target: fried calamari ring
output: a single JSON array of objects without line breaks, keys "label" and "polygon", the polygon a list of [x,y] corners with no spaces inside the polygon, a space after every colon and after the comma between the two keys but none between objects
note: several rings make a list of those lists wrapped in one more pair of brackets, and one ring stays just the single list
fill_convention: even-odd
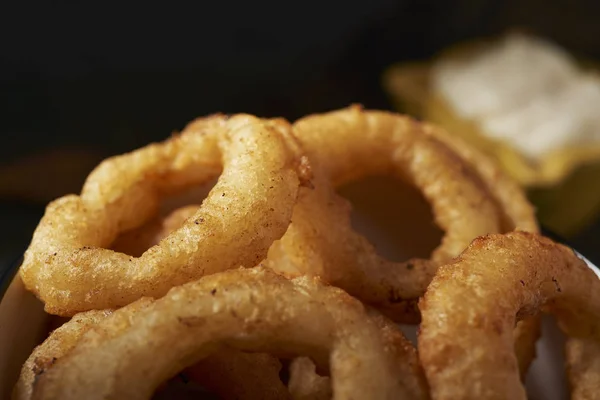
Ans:
[{"label": "fried calamari ring", "polygon": [[161,240],[180,227],[190,218],[194,215],[201,206],[199,205],[189,205],[174,210],[164,218],[158,217],[147,223],[135,229],[126,232],[120,235],[111,246],[112,250],[137,257],[141,256],[145,251],[151,247],[159,244]]},{"label": "fried calamari ring", "polygon": [[476,239],[455,262],[441,267],[419,305],[422,313],[419,341],[419,355],[430,385],[433,399],[523,399],[527,397],[519,378],[513,347],[513,330],[516,320],[539,311],[540,307],[556,316],[561,328],[568,337],[568,365],[573,399],[592,398],[597,395],[600,376],[600,292],[600,281],[584,262],[570,249],[538,235],[524,232],[514,232],[503,235],[492,235]]},{"label": "fried calamari ring", "polygon": [[[278,376],[282,366],[278,359],[272,355],[261,353],[244,353],[235,349],[223,347],[195,365],[183,371],[182,375],[191,381],[200,385],[223,400],[231,400],[243,398],[252,399],[290,399],[291,395]],[[120,236],[117,243],[113,244],[113,248],[131,255],[141,254],[148,248],[154,245],[179,227],[196,212],[200,205],[188,205],[174,210],[164,218],[157,218],[150,223]]]},{"label": "fried calamari ring", "polygon": [[[291,395],[278,376],[282,366],[278,359],[272,355],[261,353],[244,353],[235,349],[223,347],[195,365],[183,371],[182,375],[191,381],[200,385],[223,400],[231,400],[243,398],[252,399],[290,399]],[[137,229],[120,236],[114,247],[128,254],[142,253],[148,248],[154,245],[179,227],[200,208],[200,205],[189,205],[174,210],[164,218],[159,218]]]},{"label": "fried calamari ring", "polygon": [[329,366],[334,396],[338,399],[361,398],[427,398],[422,377],[414,367],[417,363],[415,349],[405,345],[391,351],[393,345],[360,303],[339,289],[322,285],[317,280],[305,277],[290,281],[263,267],[223,272],[174,288],[166,295],[142,310],[131,314],[129,305],[120,309],[88,331],[72,351],[58,360],[37,379],[33,389],[33,399],[97,399],[114,398],[148,399],[158,385],[184,368],[207,356],[220,344],[250,351],[263,351],[284,356],[308,355],[319,364]]},{"label": "fried calamari ring", "polygon": [[[269,251],[268,265],[287,276],[316,275],[362,300],[379,308],[401,308],[389,314],[400,320],[414,319],[414,309],[406,309],[404,300],[410,300],[414,303],[425,291],[439,263],[448,261],[459,254],[477,236],[500,231],[499,211],[494,201],[477,175],[465,162],[440,141],[424,133],[421,125],[408,117],[390,113],[362,110],[359,106],[304,118],[294,124],[294,129],[313,165],[314,189],[302,188],[290,227],[282,239],[276,242]],[[333,187],[365,175],[392,174],[407,179],[421,191],[433,208],[437,224],[446,232],[441,244],[433,253],[431,260],[411,260],[399,263],[383,259],[367,239],[353,230],[350,221],[349,203],[336,194]]]},{"label": "fried calamari ring", "polygon": [[[290,399],[291,395],[278,376],[282,366],[278,359],[272,355],[261,353],[246,353],[227,347],[223,347],[217,351],[193,366],[181,372],[188,379],[217,395],[224,400],[231,400],[243,398],[252,399]],[[174,210],[164,218],[158,218],[151,223],[120,236],[117,243],[113,246],[128,254],[135,255],[136,252],[142,253],[148,248],[158,243],[165,237],[177,229],[200,208],[200,205],[188,205]]]},{"label": "fried calamari ring", "polygon": [[[182,373],[190,379],[225,400],[242,398],[255,399],[288,399],[292,397],[278,376],[282,365],[277,358],[271,355],[258,353],[247,354],[235,349],[222,347]],[[90,311],[75,315],[72,319],[55,329],[45,341],[34,350],[22,368],[20,376],[13,393],[13,400],[28,400],[32,398],[33,386],[37,377],[42,374],[58,360],[68,354],[76,345],[87,331],[102,321],[111,314],[114,310]],[[151,304],[153,300],[147,298],[131,304],[128,308],[129,312],[133,313]]]},{"label": "fried calamari ring", "polygon": [[[154,144],[128,154],[106,160],[88,176],[80,196],[69,195],[51,203],[36,230],[20,271],[26,287],[44,301],[46,312],[68,316],[84,310],[112,308],[128,304],[143,296],[162,296],[173,286],[196,279],[201,276],[241,265],[254,266],[265,256],[272,242],[283,235],[289,223],[305,165],[289,126],[284,122],[266,124],[255,117],[240,115],[226,120],[222,117],[213,117],[197,123],[204,127],[158,144]],[[219,173],[222,164],[223,170],[218,181],[196,214],[180,228],[138,258],[106,249],[121,232],[140,226],[156,213],[161,196],[207,181]]]},{"label": "fried calamari ring", "polygon": [[[327,399],[331,398],[331,382],[329,377],[319,375],[316,370],[316,366],[313,361],[306,357],[298,357],[290,363],[289,371],[290,375],[288,387],[292,396],[295,400],[303,399],[310,400]],[[384,317],[373,309],[369,309],[367,312],[374,323],[378,326],[386,344],[386,351],[392,354],[396,359],[400,360],[404,359],[410,363],[409,370],[417,376],[422,376],[421,367],[413,357],[406,358],[404,354],[412,354],[413,350],[413,346],[408,342],[403,334],[392,321]]]},{"label": "fried calamari ring", "polygon": [[[112,310],[105,310],[101,311],[90,311],[75,315],[71,320],[54,330],[46,340],[40,345],[35,348],[22,367],[20,376],[13,391],[12,400],[27,400],[31,399],[34,384],[36,377],[44,373],[47,368],[70,351],[77,343],[85,331],[105,318],[112,313]],[[137,302],[138,306],[142,306],[141,302]]]},{"label": "fried calamari ring", "polygon": [[499,205],[499,209],[502,214],[503,232],[518,230],[538,233],[539,229],[535,214],[535,210],[518,184],[499,168],[497,164],[490,158],[458,136],[450,134],[445,130],[432,124],[422,123],[425,132],[432,135],[447,145],[476,171],[487,188]]},{"label": "fried calamari ring", "polygon": [[305,117],[294,124],[294,129],[305,150],[314,161],[323,168],[335,187],[370,175],[391,174],[407,180],[419,189],[431,205],[435,214],[436,222],[445,233],[442,243],[432,254],[434,261],[456,257],[478,233],[496,231],[498,227],[497,209],[491,204],[489,195],[479,177],[446,146],[434,138],[423,134],[422,125],[408,117],[392,113],[377,111],[365,111],[357,105],[349,108],[324,114]]},{"label": "fried calamari ring", "polygon": [[595,399],[599,397],[600,379],[600,341],[595,338],[587,337],[572,338],[566,342],[566,357],[567,371],[571,388],[571,398],[575,400],[582,399]]},{"label": "fried calamari ring", "polygon": [[[539,231],[534,209],[527,199],[524,192],[515,181],[502,171],[494,161],[458,136],[449,134],[446,130],[431,124],[423,123],[424,131],[442,141],[464,160],[470,164],[477,172],[497,203],[502,214],[502,233],[518,230],[536,233]],[[536,354],[535,344],[541,333],[541,322],[538,316],[533,316],[519,321],[515,330],[515,350],[519,363],[519,369],[523,379]]]}]

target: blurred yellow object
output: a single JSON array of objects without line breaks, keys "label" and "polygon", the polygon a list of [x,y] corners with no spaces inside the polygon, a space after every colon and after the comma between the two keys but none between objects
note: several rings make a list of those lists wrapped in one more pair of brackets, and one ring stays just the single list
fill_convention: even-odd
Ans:
[{"label": "blurred yellow object", "polygon": [[[489,155],[495,158],[506,172],[527,189],[530,198],[538,210],[538,217],[543,224],[558,233],[567,236],[574,235],[592,221],[600,211],[600,143],[576,147],[567,147],[549,153],[536,161],[532,161],[507,142],[491,138],[483,133],[478,122],[460,116],[440,94],[433,92],[431,82],[432,62],[395,64],[384,73],[383,84],[397,108],[421,118],[438,124],[444,127],[450,132],[462,137]],[[460,45],[443,53],[440,57],[467,57],[490,43],[479,41]]]}]

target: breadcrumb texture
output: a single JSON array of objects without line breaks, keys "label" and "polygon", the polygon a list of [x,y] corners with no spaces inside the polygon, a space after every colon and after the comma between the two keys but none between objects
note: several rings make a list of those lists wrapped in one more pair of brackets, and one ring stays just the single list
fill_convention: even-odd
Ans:
[{"label": "breadcrumb texture", "polygon": [[528,315],[544,310],[554,314],[567,337],[567,363],[573,399],[597,398],[600,379],[600,281],[590,268],[568,248],[536,234],[521,232],[514,232],[503,235],[490,235],[476,239],[455,262],[441,267],[419,304],[422,314],[422,320],[419,337],[419,355],[429,383],[432,399],[526,399],[526,394],[519,377],[518,366],[513,347],[513,332],[516,321]]},{"label": "breadcrumb texture", "polygon": [[[315,275],[378,308],[392,308],[388,315],[404,322],[414,322],[416,313],[415,302],[425,291],[439,264],[446,262],[457,256],[475,238],[481,235],[501,232],[501,209],[476,171],[449,147],[432,135],[428,134],[422,124],[408,117],[393,113],[370,111],[355,106],[337,111],[305,117],[294,124],[294,130],[310,159],[313,170],[313,187],[302,188],[294,212],[291,225],[283,238],[275,243],[269,251],[268,266],[288,276]],[[431,205],[436,223],[444,232],[442,243],[433,252],[430,259],[414,259],[403,262],[392,262],[379,255],[373,244],[352,228],[350,218],[350,204],[335,193],[335,187],[370,175],[392,175],[405,180],[417,187]]]},{"label": "breadcrumb texture", "polygon": [[68,354],[58,359],[42,374],[38,376],[33,387],[33,399],[108,399],[112,398],[145,399],[150,397],[158,385],[178,372],[211,354],[219,344],[226,344],[241,350],[267,352],[281,356],[307,356],[330,371],[334,399],[376,398],[381,399],[416,399],[427,398],[424,380],[418,364],[416,352],[397,329],[393,334],[380,329],[380,324],[360,303],[339,289],[321,284],[317,279],[305,277],[289,280],[263,267],[223,272],[174,288],[165,296],[140,309],[137,302],[118,310],[87,331]]},{"label": "breadcrumb texture", "polygon": [[[20,273],[25,285],[43,301],[47,312],[67,316],[86,310],[112,308],[126,305],[144,296],[158,297],[164,295],[170,288],[212,273],[240,266],[254,266],[264,258],[273,241],[280,238],[287,229],[302,179],[300,171],[303,160],[289,126],[282,121],[268,124],[252,116],[238,115],[228,119],[216,116],[196,121],[185,133],[159,144],[153,144],[128,154],[107,159],[90,174],[79,196],[69,195],[50,203],[25,254]],[[155,215],[162,197],[209,180],[220,174],[218,181],[196,213],[179,228],[139,257],[135,257],[107,249],[120,233],[141,226]]]}]

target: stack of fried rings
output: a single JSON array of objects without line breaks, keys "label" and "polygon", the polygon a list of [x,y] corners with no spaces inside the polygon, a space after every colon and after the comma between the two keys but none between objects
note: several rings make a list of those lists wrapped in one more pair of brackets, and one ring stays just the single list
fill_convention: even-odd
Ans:
[{"label": "stack of fried rings", "polygon": [[440,268],[419,305],[422,315],[418,348],[421,361],[429,382],[432,399],[525,399],[526,395],[517,373],[517,365],[512,348],[512,331],[516,320],[538,312],[542,309],[555,315],[563,332],[567,335],[566,358],[572,399],[595,399],[599,397],[600,379],[600,282],[591,269],[568,248],[538,235],[524,232],[515,232],[503,235],[491,235],[477,239],[453,262]]},{"label": "stack of fried rings", "polygon": [[[68,316],[81,311],[120,307],[144,296],[162,297],[173,287],[192,281],[155,302],[143,300],[89,324],[80,336],[94,338],[91,342],[77,339],[49,363],[36,363],[44,357],[30,359],[30,371],[40,370],[34,385],[21,376],[20,393],[39,393],[40,398],[56,398],[65,375],[74,373],[77,357],[90,357],[91,346],[101,346],[105,337],[112,347],[119,336],[131,330],[149,318],[142,310],[157,310],[164,306],[172,311],[163,328],[171,333],[173,320],[186,327],[177,311],[183,307],[178,301],[187,288],[208,285],[211,279],[229,281],[228,273],[214,274],[241,265],[251,267],[264,258],[263,264],[288,277],[317,276],[400,321],[414,319],[412,304],[422,296],[439,266],[453,260],[476,236],[519,230],[537,231],[533,212],[520,190],[481,155],[438,129],[398,115],[352,108],[332,113],[307,117],[292,127],[282,120],[263,121],[249,116],[215,117],[198,120],[173,139],[106,161],[91,174],[80,196],[69,196],[52,203],[35,233],[21,272],[24,283],[45,302],[47,311]],[[334,187],[370,174],[394,174],[414,184],[431,204],[438,224],[446,235],[429,260],[414,260],[404,263],[392,263],[378,256],[369,242],[350,228],[347,203],[335,194]],[[160,241],[138,258],[106,249],[120,233],[142,228],[154,214],[161,196],[208,180],[221,173],[220,179],[202,205],[182,213],[185,217],[143,240]],[[183,341],[181,353],[174,352],[172,361],[156,368],[156,377],[141,395],[120,391],[128,388],[113,386],[116,392],[146,399],[163,379],[220,348],[211,338]],[[404,361],[393,365],[397,368],[407,367],[406,382],[396,383],[378,367],[382,394],[425,396],[419,369],[402,350]],[[347,385],[365,371],[352,371],[353,380],[343,368],[333,368],[338,346],[330,343],[331,360],[310,351],[308,342],[297,355],[308,355],[320,365],[330,365],[335,398],[347,398]],[[278,334],[259,329],[255,339],[229,337],[231,330],[213,332],[241,358],[240,350],[267,351],[288,357],[292,350],[285,348],[270,348],[263,338]],[[529,363],[537,335],[537,321],[534,317],[517,326],[517,352],[522,372]],[[296,326],[275,308],[261,317],[255,296],[239,294],[233,316],[243,314],[245,301],[251,301],[252,317],[240,317],[253,335],[252,318]],[[253,281],[256,288],[286,282],[261,267],[250,275],[244,270],[229,273]],[[339,323],[352,320],[348,311],[338,311],[333,300],[323,316]],[[116,366],[107,361],[98,373],[115,373]],[[319,325],[305,324],[319,344]],[[360,324],[381,319],[363,312]],[[292,285],[322,284],[297,277]],[[210,317],[202,313],[193,319],[203,326]],[[365,366],[387,365],[374,358],[364,362]],[[66,330],[86,315],[82,313],[62,328]],[[383,345],[387,352],[405,348],[401,346]],[[106,321],[120,321],[115,333]],[[215,317],[225,328],[232,321]],[[323,304],[329,304],[331,296],[319,297]],[[206,295],[201,301],[219,303]],[[428,379],[435,376],[425,368]],[[219,306],[210,312],[220,314]]]},{"label": "stack of fried rings", "polygon": [[[303,353],[331,371],[333,391],[338,399],[363,398],[426,398],[425,387],[416,358],[416,351],[407,343],[397,345],[393,336],[385,335],[375,319],[370,318],[362,304],[337,288],[326,286],[309,277],[287,280],[264,267],[220,273],[174,288],[164,297],[153,302],[143,299],[116,311],[99,324],[88,329],[70,352],[41,374],[33,387],[33,398],[54,399],[103,399],[110,398],[149,399],[157,385],[175,374],[185,366],[203,358],[222,343],[242,349],[289,356],[301,349]],[[93,368],[85,367],[92,360]]]},{"label": "stack of fried rings", "polygon": [[[131,153],[105,160],[90,175],[85,183],[80,196],[66,196],[51,203],[33,235],[32,243],[26,252],[20,272],[26,287],[38,295],[49,313],[67,316],[83,311],[124,306],[144,296],[160,297],[173,287],[209,274],[241,266],[254,266],[264,258],[271,243],[285,234],[303,179],[303,159],[289,125],[284,122],[268,124],[252,116],[240,115],[227,119],[222,116],[215,116],[196,122],[192,130],[160,144],[151,145]],[[167,195],[210,180],[221,173],[219,180],[196,213],[158,245],[151,248],[138,258],[106,249],[120,233],[142,225],[157,212],[160,199]]]}]

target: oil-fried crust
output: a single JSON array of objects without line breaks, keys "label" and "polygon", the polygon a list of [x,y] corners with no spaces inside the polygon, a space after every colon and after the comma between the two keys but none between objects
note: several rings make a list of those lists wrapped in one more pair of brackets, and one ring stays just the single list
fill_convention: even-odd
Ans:
[{"label": "oil-fried crust", "polygon": [[476,239],[455,262],[441,267],[420,303],[422,318],[419,339],[419,356],[429,382],[433,399],[525,399],[526,395],[519,377],[518,366],[513,347],[513,332],[516,321],[543,308],[556,316],[562,329],[569,338],[569,355],[567,359],[574,399],[584,399],[589,392],[596,396],[600,374],[599,352],[600,330],[600,280],[572,250],[536,234],[521,232],[515,232],[503,235],[491,235]]},{"label": "oil-fried crust", "polygon": [[[36,230],[20,271],[25,285],[43,301],[48,312],[68,316],[81,311],[119,307],[130,303],[143,296],[162,296],[172,287],[218,271],[240,266],[254,266],[264,258],[272,242],[283,235],[289,224],[302,177],[303,159],[289,125],[281,121],[275,127],[247,114],[228,118],[215,116],[196,122],[190,131],[159,144],[153,144],[128,154],[111,158],[100,164],[89,176],[80,196],[69,195],[51,203]],[[220,178],[196,214],[180,228],[138,258],[106,249],[121,232],[140,226],[154,215],[162,196],[209,180],[222,172]]]},{"label": "oil-fried crust", "polygon": [[59,359],[38,378],[33,388],[33,399],[97,399],[114,398],[145,399],[150,397],[157,385],[187,366],[207,356],[219,343],[250,351],[263,351],[283,356],[307,355],[318,364],[330,369],[333,391],[336,399],[366,398],[411,399],[427,398],[423,377],[415,374],[416,352],[405,341],[399,346],[384,333],[360,303],[339,289],[323,285],[313,278],[299,278],[291,281],[263,267],[223,272],[174,288],[165,296],[141,310],[129,311],[136,303],[118,310],[87,332],[70,353]]},{"label": "oil-fried crust", "polygon": [[42,374],[56,362],[60,358],[69,352],[79,341],[84,333],[92,326],[105,318],[112,313],[112,310],[104,310],[102,311],[90,311],[76,315],[68,322],[53,331],[43,344],[37,346],[22,367],[19,379],[13,391],[13,400],[27,400],[31,399],[33,387],[36,378]]},{"label": "oil-fried crust", "polygon": [[[252,399],[279,400],[286,400],[291,398],[286,386],[281,382],[279,375],[281,365],[278,359],[270,354],[254,353],[244,353],[236,349],[225,347],[219,348],[207,357],[181,373],[224,400],[244,398]],[[114,310],[90,311],[78,314],[52,332],[48,338],[40,345],[36,347],[22,368],[20,376],[13,393],[13,400],[31,400],[33,392],[33,387],[37,378],[61,358],[66,356],[78,343],[86,332],[109,316]],[[151,299],[146,298],[129,305],[128,310],[131,315],[152,303]]]},{"label": "oil-fried crust", "polygon": [[[294,124],[294,130],[313,165],[314,188],[302,188],[289,229],[281,240],[275,242],[269,252],[268,266],[288,276],[315,275],[376,307],[391,310],[385,313],[402,322],[414,322],[419,319],[415,304],[431,280],[439,263],[448,261],[459,254],[475,237],[485,234],[500,232],[501,212],[475,171],[448,147],[431,135],[425,133],[422,125],[408,117],[391,113],[363,110],[358,106],[337,111],[305,117]],[[349,203],[335,193],[336,186],[365,175],[392,174],[407,179],[421,191],[433,208],[436,223],[445,232],[441,245],[434,251],[430,260],[415,259],[404,262],[392,262],[379,255],[374,247],[366,238],[354,231],[351,225]]]},{"label": "oil-fried crust", "polygon": [[[504,172],[500,168],[492,159],[484,154],[457,135],[452,135],[445,130],[431,124],[423,124],[424,131],[442,141],[447,145],[476,171],[492,196],[498,204],[501,213],[502,233],[518,230],[529,232],[538,233],[539,229],[535,214],[535,209],[528,200],[522,188]],[[541,321],[539,316],[532,316],[519,322],[515,329],[515,347],[522,379],[524,379],[531,363],[535,359],[536,353],[535,345],[541,334]]]},{"label": "oil-fried crust", "polygon": [[164,217],[159,216],[145,224],[139,227],[119,235],[115,241],[111,245],[112,250],[138,257],[151,247],[159,244],[161,240],[168,236],[172,232],[180,228],[189,218],[193,217],[201,206],[202,205],[189,205],[178,208],[174,210]]},{"label": "oil-fried crust", "polygon": [[522,188],[504,172],[500,168],[492,159],[484,154],[457,135],[452,135],[440,127],[430,124],[422,124],[424,131],[447,145],[476,171],[492,196],[497,202],[502,213],[502,232],[507,232],[518,230],[537,233],[539,229],[535,214],[535,209],[528,200]]}]

